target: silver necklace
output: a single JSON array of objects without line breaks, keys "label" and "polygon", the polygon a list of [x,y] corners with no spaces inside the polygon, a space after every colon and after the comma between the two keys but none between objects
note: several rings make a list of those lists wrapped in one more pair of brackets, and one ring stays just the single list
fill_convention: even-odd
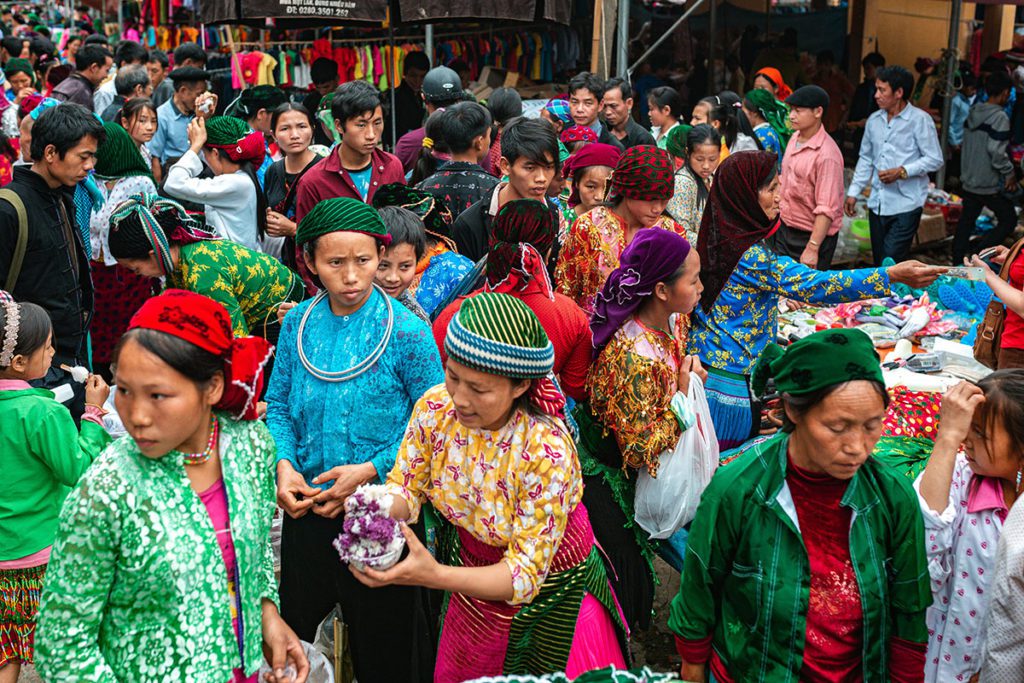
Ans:
[{"label": "silver necklace", "polygon": [[327,291],[320,291],[306,310],[300,321],[297,334],[297,351],[301,362],[306,370],[315,377],[323,381],[335,383],[351,380],[363,374],[379,360],[386,350],[393,330],[394,322],[394,313],[391,299],[375,282],[373,286],[384,298],[387,309],[387,321],[384,333],[374,350],[365,358],[347,369],[340,371],[328,371],[318,368],[309,360],[304,351],[303,344],[303,334],[308,318],[313,310],[327,295]]}]

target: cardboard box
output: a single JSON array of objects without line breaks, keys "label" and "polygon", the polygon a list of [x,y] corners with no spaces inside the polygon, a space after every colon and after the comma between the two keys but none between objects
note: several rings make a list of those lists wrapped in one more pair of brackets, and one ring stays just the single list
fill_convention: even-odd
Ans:
[{"label": "cardboard box", "polygon": [[915,245],[923,245],[943,240],[947,237],[946,220],[942,212],[938,211],[934,213],[923,213],[921,217],[918,229],[915,238]]}]

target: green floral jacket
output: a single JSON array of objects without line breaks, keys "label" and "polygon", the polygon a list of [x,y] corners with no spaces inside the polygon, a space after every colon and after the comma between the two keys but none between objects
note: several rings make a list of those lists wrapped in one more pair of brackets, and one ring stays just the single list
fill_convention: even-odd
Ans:
[{"label": "green floral jacket", "polygon": [[[207,510],[190,485],[180,453],[150,460],[141,454],[130,437],[123,437],[106,449],[82,477],[65,502],[41,600],[36,641],[36,666],[47,681],[124,681],[133,683],[176,681],[223,683],[241,663],[233,625],[225,566]],[[263,422],[235,421],[221,415],[220,453],[238,567],[244,637],[244,671],[251,676],[262,662],[262,598],[278,601],[269,534],[275,508],[274,443]]]}]

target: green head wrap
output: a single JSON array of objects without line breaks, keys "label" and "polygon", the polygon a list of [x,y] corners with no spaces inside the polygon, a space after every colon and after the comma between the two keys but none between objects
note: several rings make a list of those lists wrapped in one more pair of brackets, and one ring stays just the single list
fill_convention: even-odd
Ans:
[{"label": "green head wrap", "polygon": [[207,140],[209,145],[225,146],[234,144],[249,134],[251,130],[246,122],[240,119],[228,116],[213,116],[206,122]]},{"label": "green head wrap", "polygon": [[832,329],[814,333],[794,343],[784,350],[775,344],[769,345],[761,355],[753,371],[752,388],[755,394],[759,396],[763,394],[769,379],[774,378],[777,392],[795,396],[806,395],[828,387],[854,380],[868,380],[884,384],[879,358],[869,337],[858,329]]},{"label": "green head wrap", "polygon": [[35,73],[31,63],[28,60],[20,58],[11,58],[4,67],[4,75],[8,78],[18,73],[23,73],[29,76],[35,82]]},{"label": "green head wrap", "polygon": [[151,168],[142,157],[138,147],[124,128],[117,124],[108,122],[103,125],[106,136],[105,142],[97,148],[95,170],[98,177],[111,179],[133,176],[144,176],[151,177]]},{"label": "green head wrap", "polygon": [[746,94],[745,99],[756,108],[769,124],[779,137],[784,149],[792,133],[788,123],[789,108],[783,103],[778,101],[769,91],[761,89],[753,89]]},{"label": "green head wrap", "polygon": [[681,159],[686,159],[688,152],[687,137],[693,126],[683,124],[679,124],[670,129],[666,136],[666,144],[665,148],[674,158]]},{"label": "green head wrap", "polygon": [[362,201],[350,198],[333,198],[320,201],[300,221],[296,235],[296,243],[300,246],[325,234],[341,231],[355,232],[368,235],[377,239],[387,246],[391,244],[391,237],[377,210]]}]

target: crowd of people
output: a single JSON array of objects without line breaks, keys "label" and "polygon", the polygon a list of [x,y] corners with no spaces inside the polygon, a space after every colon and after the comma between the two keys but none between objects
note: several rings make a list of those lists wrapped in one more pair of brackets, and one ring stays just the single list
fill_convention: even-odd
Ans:
[{"label": "crowd of people", "polygon": [[[45,681],[257,681],[304,681],[310,669],[308,644],[339,605],[357,681],[569,680],[600,670],[607,680],[663,680],[648,672],[611,678],[631,666],[630,635],[668,618],[685,681],[1004,681],[1021,677],[1021,473],[1024,462],[1024,261],[1013,261],[1009,283],[989,275],[1007,307],[1000,371],[945,394],[928,464],[915,480],[875,456],[891,402],[872,340],[856,329],[827,329],[779,347],[779,302],[825,305],[886,298],[900,287],[926,288],[947,269],[908,258],[932,174],[943,162],[933,119],[909,101],[915,81],[907,70],[870,61],[874,110],[866,115],[850,184],[836,135],[858,93],[834,84],[789,87],[779,69],[766,64],[743,95],[728,89],[692,102],[667,84],[639,93],[627,80],[580,73],[532,119],[515,89],[500,88],[479,104],[456,71],[411,52],[391,112],[378,89],[363,81],[339,82],[337,65],[323,57],[312,65],[314,87],[299,103],[271,85],[249,88],[228,106],[209,91],[204,49],[186,42],[169,55],[93,34],[69,41],[62,54],[22,29],[0,43],[6,92],[0,98],[8,179],[0,198],[0,439],[0,682],[17,681],[23,665],[33,664]],[[638,521],[639,482],[652,482],[693,434],[715,446],[717,468],[691,520],[655,536]],[[962,162],[977,204],[1001,209],[995,196],[1014,174],[999,142],[1010,78],[997,72],[983,84],[989,99],[966,116]],[[340,561],[335,539],[362,532],[349,501],[367,490],[382,491],[407,549],[388,569]],[[866,192],[875,264],[866,268],[831,270],[839,229]],[[682,578],[668,615],[653,611],[659,556]],[[1014,224],[979,243],[959,234],[953,252],[959,261],[1010,237]],[[63,78],[39,75],[39,60],[69,65]],[[643,96],[651,130],[632,116]],[[782,425],[764,422],[771,405]]]}]

